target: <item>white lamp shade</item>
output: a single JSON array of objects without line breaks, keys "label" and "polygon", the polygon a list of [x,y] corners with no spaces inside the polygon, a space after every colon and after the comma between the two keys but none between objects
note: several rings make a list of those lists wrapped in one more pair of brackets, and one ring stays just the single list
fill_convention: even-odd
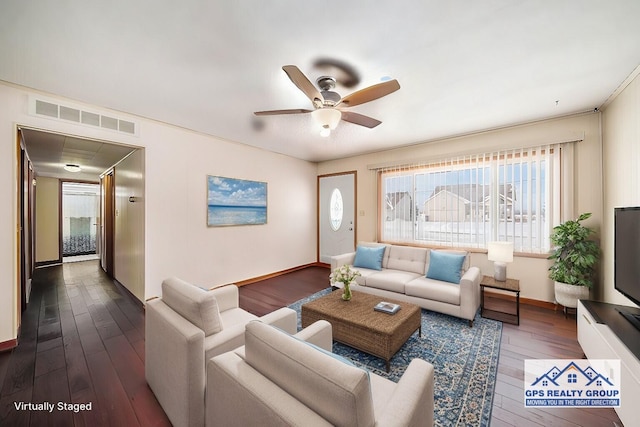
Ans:
[{"label": "white lamp shade", "polygon": [[513,242],[500,241],[498,242],[488,242],[488,261],[502,262],[504,263],[513,261]]},{"label": "white lamp shade", "polygon": [[327,128],[332,130],[336,128],[338,123],[341,118],[341,113],[339,110],[332,108],[321,108],[314,110],[311,114],[314,120],[323,128]]}]

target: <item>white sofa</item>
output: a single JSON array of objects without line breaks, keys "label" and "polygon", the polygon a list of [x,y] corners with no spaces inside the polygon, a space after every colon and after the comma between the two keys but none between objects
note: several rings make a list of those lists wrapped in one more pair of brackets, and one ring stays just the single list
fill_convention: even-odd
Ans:
[{"label": "white sofa", "polygon": [[[357,247],[372,248],[385,247],[379,269],[354,266],[361,274],[351,286],[352,290],[374,294],[387,298],[413,303],[423,308],[468,320],[471,327],[480,303],[480,283],[482,276],[478,267],[469,267],[469,255],[466,251],[444,250],[433,250],[426,248],[363,242]],[[461,267],[459,284],[427,277],[430,269],[431,258],[442,258],[448,254],[465,256]],[[345,264],[353,265],[356,260],[356,251],[332,257],[331,266],[332,271]],[[334,286],[342,287],[341,283],[330,283]],[[439,267],[434,264],[432,271]]]},{"label": "white sofa", "polygon": [[[206,426],[221,426],[338,426],[383,426],[390,427],[433,426],[434,402],[433,394],[434,368],[428,361],[413,359],[397,384],[389,380],[359,368],[330,353],[331,345],[331,324],[319,320],[294,337],[264,323],[250,322],[246,327],[244,348],[217,356],[207,362]],[[303,343],[305,331],[309,329],[329,333],[320,346],[317,340],[310,339],[316,346]]]},{"label": "white sofa", "polygon": [[177,278],[169,278],[162,283],[162,297],[148,301],[146,307],[145,332],[145,377],[151,389],[173,425],[177,427],[202,427],[205,421],[205,407],[206,361],[215,356],[236,349],[244,344],[245,324],[256,319],[294,334],[297,328],[297,313],[289,308],[282,308],[259,318],[239,307],[239,294],[237,286],[229,285],[207,291]]}]

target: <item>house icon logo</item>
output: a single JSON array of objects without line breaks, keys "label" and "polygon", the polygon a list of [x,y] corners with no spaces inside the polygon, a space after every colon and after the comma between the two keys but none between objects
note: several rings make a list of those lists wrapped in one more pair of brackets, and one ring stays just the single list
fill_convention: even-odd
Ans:
[{"label": "house icon logo", "polygon": [[620,389],[620,360],[586,360],[542,359],[540,360],[525,360],[524,402],[526,407],[619,407],[621,398]]}]

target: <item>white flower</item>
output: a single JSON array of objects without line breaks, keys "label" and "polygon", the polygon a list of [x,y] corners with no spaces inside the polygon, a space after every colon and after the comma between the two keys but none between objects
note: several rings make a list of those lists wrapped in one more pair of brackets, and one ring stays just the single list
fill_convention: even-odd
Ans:
[{"label": "white flower", "polygon": [[339,282],[345,284],[350,284],[356,277],[361,276],[360,272],[351,268],[351,265],[346,264],[337,268],[331,273],[330,278],[332,282]]}]

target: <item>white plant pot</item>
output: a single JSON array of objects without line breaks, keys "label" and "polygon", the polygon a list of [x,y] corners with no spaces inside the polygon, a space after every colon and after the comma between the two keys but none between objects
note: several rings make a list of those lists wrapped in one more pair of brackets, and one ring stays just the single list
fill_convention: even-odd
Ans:
[{"label": "white plant pot", "polygon": [[589,288],[584,286],[578,286],[555,281],[554,289],[556,302],[567,308],[576,308],[578,299],[589,299]]}]

